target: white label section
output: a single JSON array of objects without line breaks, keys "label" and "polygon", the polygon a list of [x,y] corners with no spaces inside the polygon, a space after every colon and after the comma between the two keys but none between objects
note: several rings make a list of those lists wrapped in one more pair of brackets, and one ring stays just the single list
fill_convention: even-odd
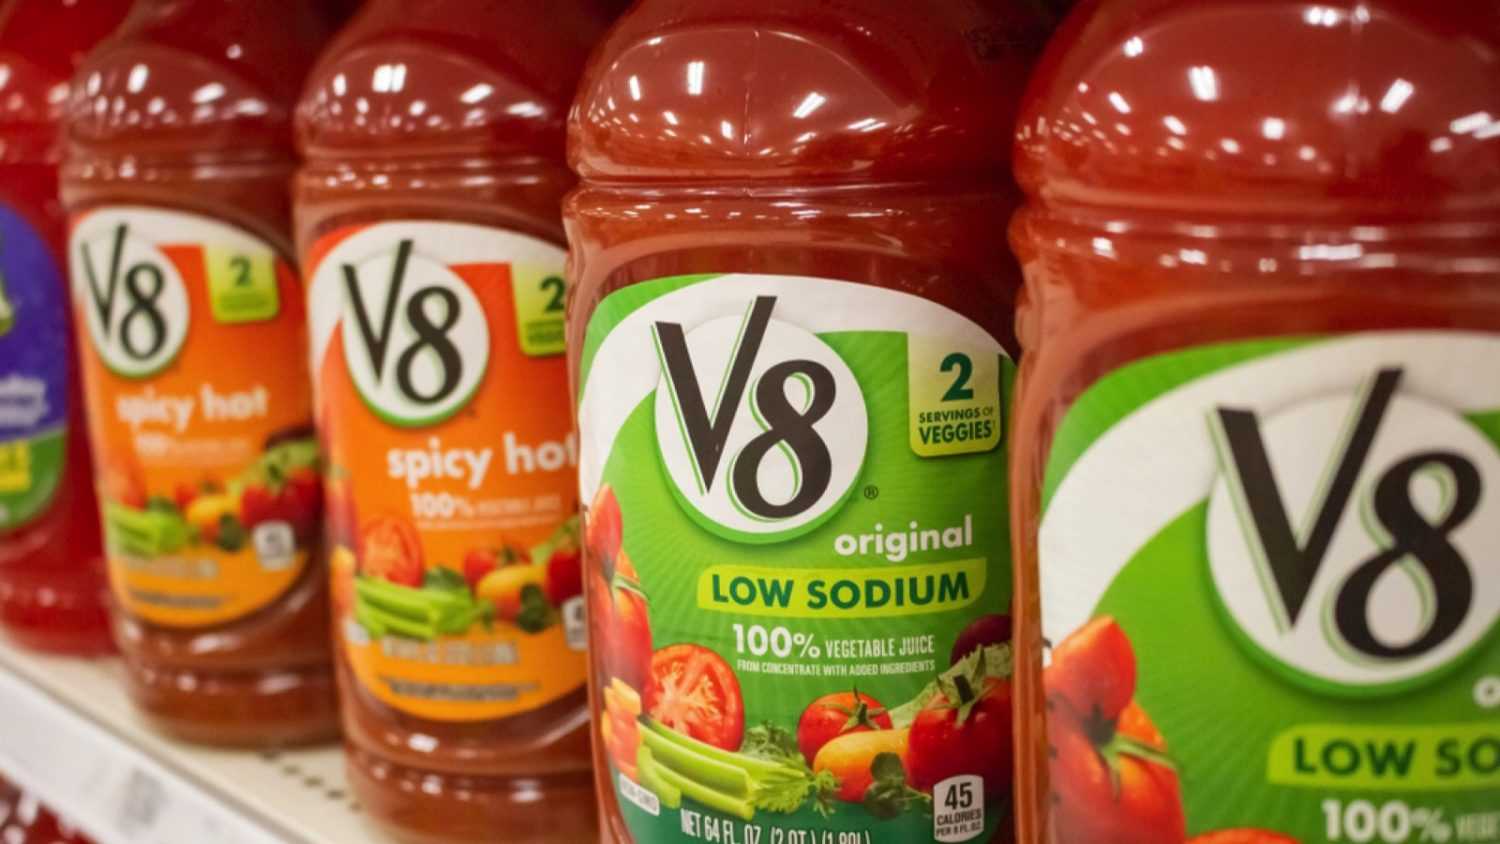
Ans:
[{"label": "white label section", "polygon": [[[664,375],[656,393],[655,416],[658,447],[670,478],[685,501],[709,522],[728,530],[761,537],[787,533],[816,522],[843,499],[862,468],[868,436],[867,408],[857,380],[843,359],[822,340],[798,327],[772,318],[771,299],[760,298],[740,317],[718,318],[680,335],[658,326],[658,348],[663,362],[677,361]],[[695,430],[691,419],[718,419],[722,408],[730,421],[723,431]]]},{"label": "white label section", "polygon": [[[125,377],[140,378],[159,372],[176,357],[187,337],[193,316],[186,284],[176,265],[160,249],[164,246],[179,245],[221,249],[274,260],[274,252],[268,244],[243,231],[213,219],[193,214],[141,206],[110,206],[87,213],[78,220],[70,233],[69,258],[72,292],[77,309],[81,310],[90,340],[109,369]],[[206,266],[203,282],[208,283]]]},{"label": "white label section", "polygon": [[[1397,393],[1380,398],[1366,389],[1298,404],[1260,420],[1257,431],[1244,430],[1240,448],[1265,457],[1276,491],[1267,497],[1287,518],[1249,507],[1244,490],[1267,484],[1248,483],[1231,448],[1221,439],[1221,473],[1210,500],[1207,533],[1209,567],[1219,596],[1240,629],[1260,648],[1300,673],[1350,688],[1399,684],[1445,666],[1487,633],[1500,613],[1500,577],[1485,573],[1493,549],[1500,548],[1500,496],[1488,487],[1500,480],[1500,450],[1483,433],[1448,408]],[[1265,541],[1283,528],[1301,554]],[[1387,388],[1398,386],[1400,369],[1385,369]],[[1372,438],[1359,437],[1362,422],[1374,425]],[[1270,562],[1279,555],[1285,562],[1279,569]]]},{"label": "white label section", "polygon": [[[567,253],[557,245],[529,236],[490,227],[464,223],[406,220],[382,222],[370,225],[340,241],[316,266],[309,281],[310,367],[316,372],[337,327],[346,314],[347,296],[344,280],[345,266],[368,267],[372,278],[383,268],[388,278],[399,243],[409,240],[412,244],[408,260],[412,262],[412,271],[426,270],[439,271],[450,286],[463,283],[446,268],[474,264],[494,264],[563,266]],[[477,385],[477,381],[466,389],[455,387],[449,401],[460,401]],[[442,309],[435,301],[431,306],[434,318],[443,318]],[[361,280],[366,285],[365,270],[359,269]],[[377,295],[376,308],[385,301]]]},{"label": "white label section", "polygon": [[962,775],[943,780],[933,788],[933,840],[947,844],[961,844],[975,839],[983,834],[985,827],[984,778],[976,775]]},{"label": "white label section", "polygon": [[[1401,497],[1436,531],[1454,506],[1474,506],[1448,538],[1474,574],[1469,613],[1444,644],[1422,650],[1412,638],[1439,622],[1428,577],[1409,555],[1378,577],[1374,557],[1398,545],[1375,502],[1379,484],[1405,461],[1442,452],[1459,456],[1489,483],[1500,481],[1500,459],[1493,445],[1459,416],[1500,409],[1500,336],[1457,332],[1366,333],[1314,343],[1209,374],[1149,402],[1110,429],[1086,450],[1059,485],[1043,518],[1039,539],[1044,637],[1058,642],[1090,620],[1106,589],[1143,546],[1188,509],[1210,498],[1209,548],[1212,576],[1231,616],[1254,643],[1290,667],[1328,682],[1355,687],[1402,682],[1446,662],[1494,624],[1500,608],[1500,577],[1479,578],[1486,552],[1500,546],[1500,493],[1489,491],[1473,503],[1454,498],[1459,479],[1439,460],[1423,467]],[[1267,565],[1262,533],[1244,505],[1244,476],[1227,450],[1218,412],[1226,408],[1253,414],[1294,543],[1309,550],[1315,516],[1326,509],[1334,529],[1306,592],[1278,584]],[[1393,394],[1380,409],[1363,405],[1379,372],[1398,372]],[[1344,507],[1323,508],[1343,463],[1353,481]],[[1362,409],[1375,432],[1364,454],[1348,448]],[[1337,623],[1339,593],[1350,593],[1343,610],[1346,621],[1369,623],[1366,637],[1346,635]],[[1364,566],[1372,582],[1363,585],[1354,573]],[[1379,656],[1383,649],[1412,654]]]},{"label": "white label section", "polygon": [[1005,353],[997,341],[976,323],[934,302],[902,292],[862,284],[809,277],[744,274],[729,274],[672,291],[635,310],[612,329],[594,355],[579,405],[580,435],[580,488],[583,502],[594,500],[613,443],[631,413],[662,384],[663,376],[653,327],[659,322],[679,324],[686,333],[720,319],[742,320],[757,297],[776,297],[775,319],[814,335],[836,332],[898,332],[914,336],[942,339],[976,352]]}]

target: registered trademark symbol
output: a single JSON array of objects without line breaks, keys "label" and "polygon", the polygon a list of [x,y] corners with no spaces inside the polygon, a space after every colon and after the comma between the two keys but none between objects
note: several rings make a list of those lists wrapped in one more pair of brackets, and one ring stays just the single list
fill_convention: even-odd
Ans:
[{"label": "registered trademark symbol", "polygon": [[1493,709],[1500,708],[1500,676],[1488,676],[1480,679],[1475,689],[1474,695],[1476,704],[1483,709]]},{"label": "registered trademark symbol", "polygon": [[878,498],[880,494],[880,491],[878,487],[874,485],[866,485],[863,490],[863,496],[868,500],[874,500]]}]

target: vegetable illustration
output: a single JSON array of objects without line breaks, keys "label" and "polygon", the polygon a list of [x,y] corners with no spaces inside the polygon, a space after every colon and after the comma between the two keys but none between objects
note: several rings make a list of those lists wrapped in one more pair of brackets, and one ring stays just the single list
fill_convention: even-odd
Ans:
[{"label": "vegetable illustration", "polygon": [[648,717],[640,733],[642,754],[637,753],[636,768],[641,784],[652,789],[667,806],[688,797],[707,807],[749,822],[757,811],[790,814],[809,804],[823,815],[832,811],[830,800],[837,784],[829,774],[817,774],[807,766],[791,737],[783,732],[784,740],[765,732],[754,751],[733,752],[686,736]]},{"label": "vegetable illustration", "polygon": [[838,781],[837,798],[845,802],[862,803],[876,776],[874,768],[876,759],[884,754],[894,755],[899,760],[907,755],[911,729],[854,732],[840,736],[827,743],[818,753],[812,767],[815,772],[829,774]]},{"label": "vegetable illustration", "polygon": [[1013,633],[1013,624],[1010,615],[990,614],[975,619],[959,634],[952,649],[950,664],[955,664],[979,648],[986,646],[1010,644]]},{"label": "vegetable illustration", "polygon": [[147,497],[146,487],[141,470],[131,458],[117,454],[102,457],[99,475],[99,494],[102,499],[136,509],[145,509]]},{"label": "vegetable illustration", "polygon": [[353,608],[355,604],[355,581],[358,563],[353,551],[342,545],[334,546],[329,556],[329,563],[332,605],[336,614],[341,614]]},{"label": "vegetable illustration", "polygon": [[1044,677],[1048,698],[1062,701],[1079,717],[1088,719],[1111,718],[1124,710],[1134,696],[1137,679],[1133,648],[1123,629],[1112,618],[1102,617],[1093,621],[1069,636],[1054,649],[1052,662]]},{"label": "vegetable illustration", "polygon": [[319,459],[316,441],[312,439],[290,439],[273,444],[234,484],[240,491],[240,520],[249,530],[268,522],[284,522],[290,525],[299,542],[309,542],[315,537],[321,524],[323,505],[323,483],[319,469]]},{"label": "vegetable illustration", "polygon": [[608,676],[618,677],[633,688],[647,692],[652,672],[652,635],[646,599],[633,565],[622,549],[614,556],[613,574],[607,579],[595,575],[589,589],[590,622],[595,628],[594,642],[602,643],[599,654]]},{"label": "vegetable illustration", "polygon": [[995,797],[1008,789],[1012,776],[1012,694],[1009,679],[986,675],[976,662],[977,670],[942,679],[940,685],[941,693],[929,702],[912,723],[907,763],[912,786],[928,793],[939,783],[951,777],[968,774],[983,777],[987,797]]},{"label": "vegetable illustration", "polygon": [[619,678],[633,688],[645,692],[650,681],[653,646],[646,597],[635,569],[621,545],[623,534],[622,514],[612,488],[603,486],[587,511],[584,528],[583,547],[588,556],[588,614],[597,656],[607,676]]},{"label": "vegetable illustration", "polygon": [[352,480],[348,471],[341,466],[333,466],[325,473],[323,481],[324,493],[324,514],[325,532],[331,542],[353,548],[358,544],[359,525]]},{"label": "vegetable illustration", "polygon": [[654,721],[681,734],[725,750],[739,749],[744,736],[744,706],[739,681],[730,667],[716,652],[695,644],[674,644],[656,652],[651,659],[651,679],[645,699],[647,711]]},{"label": "vegetable illustration", "polygon": [[174,553],[188,545],[190,531],[187,523],[174,509],[136,509],[108,501],[104,506],[105,529],[110,546],[125,554],[147,557]]},{"label": "vegetable illustration", "polygon": [[584,534],[584,546],[591,556],[595,557],[601,566],[612,567],[613,557],[622,549],[623,527],[621,510],[612,488],[605,484],[599,490],[587,511],[586,524]]},{"label": "vegetable illustration", "polygon": [[[604,748],[614,763],[627,777],[644,783],[645,771],[639,771],[641,744],[639,718],[642,713],[642,702],[637,692],[616,679],[603,690],[604,709],[600,725]],[[651,760],[647,750],[648,766]]]},{"label": "vegetable illustration", "polygon": [[553,605],[560,606],[569,600],[582,594],[582,559],[580,549],[576,546],[555,549],[546,564],[546,596]]},{"label": "vegetable illustration", "polygon": [[449,569],[435,568],[427,573],[422,588],[413,588],[366,576],[355,578],[356,619],[374,637],[393,635],[430,642],[441,635],[456,635],[467,631],[475,622],[492,620],[494,609],[488,602],[475,601],[458,573]]},{"label": "vegetable illustration", "polygon": [[477,588],[484,578],[499,567],[499,558],[495,551],[479,548],[468,550],[463,559],[462,570],[465,579],[472,588]]},{"label": "vegetable illustration", "polygon": [[493,604],[497,617],[511,621],[518,620],[525,606],[523,599],[525,587],[531,586],[539,588],[545,577],[545,569],[527,563],[494,569],[482,578],[475,589],[477,597]]},{"label": "vegetable illustration", "polygon": [[855,689],[851,692],[841,692],[825,695],[817,699],[806,708],[800,718],[797,733],[798,745],[805,759],[811,763],[822,748],[830,741],[844,734],[892,728],[892,719],[878,700]]},{"label": "vegetable illustration", "polygon": [[186,513],[196,498],[209,491],[187,483],[178,483],[175,488],[173,494],[173,500],[177,508]]},{"label": "vegetable illustration", "polygon": [[224,518],[237,516],[239,509],[239,501],[234,495],[226,493],[199,494],[186,508],[185,515],[188,523],[199,530],[206,537],[212,539]]},{"label": "vegetable illustration", "polygon": [[366,525],[362,535],[359,555],[361,572],[369,577],[382,579],[391,583],[414,587],[422,583],[424,572],[421,546],[414,527],[406,520],[395,517],[377,517]]},{"label": "vegetable illustration", "polygon": [[883,753],[876,756],[869,767],[873,780],[865,793],[863,803],[867,811],[879,818],[888,819],[914,809],[930,812],[932,808],[932,795],[911,788],[900,755],[893,753]]},{"label": "vegetable illustration", "polygon": [[1096,842],[1100,844],[1180,844],[1186,840],[1186,825],[1178,775],[1166,752],[1166,742],[1144,710],[1135,703],[1136,664],[1132,647],[1123,629],[1110,617],[1097,618],[1056,646],[1044,677],[1048,700],[1052,788],[1058,801],[1053,814],[1058,840]]}]

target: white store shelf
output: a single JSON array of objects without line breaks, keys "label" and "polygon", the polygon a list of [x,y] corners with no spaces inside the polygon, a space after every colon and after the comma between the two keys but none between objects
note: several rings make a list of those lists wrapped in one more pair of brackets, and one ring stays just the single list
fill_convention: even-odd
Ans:
[{"label": "white store shelf", "polygon": [[183,745],[150,732],[129,705],[117,659],[81,660],[32,655],[0,640],[0,774],[33,793],[100,844],[356,844],[386,840],[363,822],[345,782],[341,751],[337,746],[278,752],[228,751]]}]

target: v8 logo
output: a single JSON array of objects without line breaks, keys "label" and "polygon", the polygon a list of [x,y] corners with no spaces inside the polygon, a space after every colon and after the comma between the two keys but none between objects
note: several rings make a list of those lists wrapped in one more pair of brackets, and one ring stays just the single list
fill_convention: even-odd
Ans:
[{"label": "v8 logo", "polygon": [[867,410],[857,380],[843,359],[818,337],[793,325],[773,319],[775,297],[756,298],[743,316],[714,319],[688,331],[676,323],[658,322],[653,328],[663,374],[655,404],[658,445],[673,488],[688,513],[706,529],[741,543],[780,542],[811,530],[831,516],[849,493],[862,468],[868,436]]},{"label": "v8 logo", "polygon": [[190,319],[190,308],[186,288],[177,267],[154,245],[134,233],[125,220],[96,217],[83,223],[72,237],[72,287],[81,307],[91,341],[106,366],[115,373],[128,378],[143,378],[161,371],[177,356],[187,336]]},{"label": "v8 logo", "polygon": [[1485,488],[1500,478],[1500,452],[1477,428],[1447,410],[1399,392],[1403,371],[1386,368],[1357,393],[1310,401],[1264,419],[1246,410],[1222,408],[1213,417],[1223,473],[1211,499],[1208,536],[1210,567],[1224,607],[1256,647],[1298,678],[1356,693],[1401,689],[1458,661],[1500,621],[1500,578],[1488,572],[1500,543],[1500,500]]},{"label": "v8 logo", "polygon": [[436,424],[463,409],[484,377],[490,349],[489,331],[483,307],[467,283],[442,264],[414,253],[412,239],[402,239],[393,251],[383,252],[356,264],[346,262],[340,266],[345,305],[342,318],[343,347],[351,379],[368,405],[386,421],[406,428]]}]

